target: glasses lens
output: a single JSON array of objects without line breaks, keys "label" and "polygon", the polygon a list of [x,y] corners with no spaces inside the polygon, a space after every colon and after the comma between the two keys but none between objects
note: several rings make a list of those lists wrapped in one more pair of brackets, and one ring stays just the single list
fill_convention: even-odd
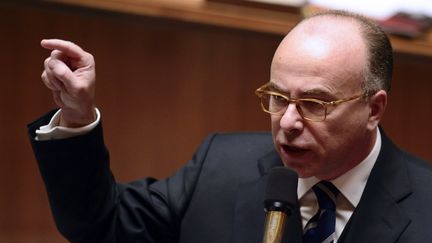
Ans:
[{"label": "glasses lens", "polygon": [[261,96],[261,100],[263,108],[268,112],[273,113],[278,113],[282,110],[286,108],[289,102],[283,97],[276,94],[263,93]]},{"label": "glasses lens", "polygon": [[299,107],[304,118],[307,118],[313,120],[320,120],[324,119],[325,115],[326,109],[324,105],[316,101],[310,100],[300,100],[302,101],[298,101],[298,107]]}]

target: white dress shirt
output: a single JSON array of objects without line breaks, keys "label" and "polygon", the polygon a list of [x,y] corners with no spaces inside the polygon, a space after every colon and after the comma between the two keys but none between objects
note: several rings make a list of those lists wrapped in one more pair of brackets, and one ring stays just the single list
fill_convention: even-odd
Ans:
[{"label": "white dress shirt", "polygon": [[100,121],[100,116],[101,118],[100,111],[95,107],[96,115],[96,120],[90,124],[82,127],[75,128],[71,128],[59,126],[60,114],[61,110],[59,109],[54,115],[51,119],[48,125],[42,126],[36,131],[36,137],[35,139],[40,141],[47,140],[59,139],[63,139],[80,135],[84,134],[89,132],[97,126]]}]

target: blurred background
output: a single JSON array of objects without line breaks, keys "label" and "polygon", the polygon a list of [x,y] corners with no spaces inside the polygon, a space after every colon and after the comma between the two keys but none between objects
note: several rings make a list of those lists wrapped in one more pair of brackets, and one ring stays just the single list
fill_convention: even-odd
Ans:
[{"label": "blurred background", "polygon": [[[106,144],[110,148],[112,169],[118,181],[125,182],[148,176],[162,178],[171,174],[189,159],[198,145],[208,133],[216,132],[269,130],[268,116],[261,112],[254,90],[268,81],[270,64],[273,53],[282,38],[302,16],[323,8],[334,7],[320,2],[309,4],[302,1],[275,1],[218,0],[101,0],[16,1],[2,0],[0,4],[0,73],[1,77],[0,122],[3,132],[0,138],[0,182],[2,186],[0,197],[0,243],[31,242],[39,243],[66,242],[56,230],[44,188],[27,136],[26,124],[55,107],[50,93],[40,80],[44,59],[50,54],[39,45],[42,38],[60,38],[73,41],[95,56],[97,69],[97,105],[102,113]],[[389,104],[382,126],[400,147],[432,162],[431,120],[432,116],[432,36],[427,12],[414,14],[395,8],[382,15],[372,16],[394,33],[391,38],[395,49],[395,72]]]}]

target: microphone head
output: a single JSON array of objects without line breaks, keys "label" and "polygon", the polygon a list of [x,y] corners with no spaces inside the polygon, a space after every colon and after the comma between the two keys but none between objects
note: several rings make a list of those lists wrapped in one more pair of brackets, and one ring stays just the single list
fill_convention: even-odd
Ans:
[{"label": "microphone head", "polygon": [[298,204],[297,190],[298,182],[298,176],[296,172],[288,168],[284,167],[275,167],[270,171],[266,188],[265,201],[265,209],[268,211],[282,211],[290,215],[292,209],[294,209]]}]

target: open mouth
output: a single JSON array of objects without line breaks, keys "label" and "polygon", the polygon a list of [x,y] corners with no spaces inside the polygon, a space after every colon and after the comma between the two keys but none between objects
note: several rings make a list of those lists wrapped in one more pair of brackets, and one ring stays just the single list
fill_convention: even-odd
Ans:
[{"label": "open mouth", "polygon": [[309,150],[295,146],[287,145],[283,145],[281,146],[285,153],[292,154],[301,154],[306,152]]}]

